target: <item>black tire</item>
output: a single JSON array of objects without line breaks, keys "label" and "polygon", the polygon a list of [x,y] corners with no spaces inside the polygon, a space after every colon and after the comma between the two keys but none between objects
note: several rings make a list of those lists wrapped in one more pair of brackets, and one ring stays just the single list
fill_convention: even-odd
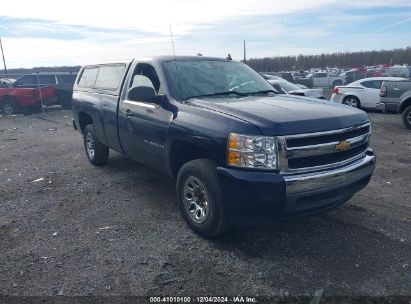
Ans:
[{"label": "black tire", "polygon": [[16,113],[19,109],[18,103],[13,99],[11,98],[7,98],[3,100],[1,104],[1,110],[4,115],[11,115]]},{"label": "black tire", "polygon": [[[228,230],[229,226],[227,222],[226,210],[223,204],[221,189],[218,180],[215,163],[207,159],[197,159],[188,162],[181,167],[177,177],[177,190],[178,204],[184,218],[193,231],[203,237],[210,238],[223,233]],[[190,187],[191,182],[194,194],[196,190],[199,190],[198,196],[193,199],[196,203],[191,203],[188,201],[191,192]],[[199,222],[194,219],[198,212],[202,214],[203,209],[208,211],[204,212],[207,216],[199,218],[204,222]],[[195,182],[199,182],[199,188],[195,189]],[[201,195],[201,186],[205,191]],[[191,212],[192,208],[195,204],[195,211]],[[205,192],[205,198],[201,199]],[[202,203],[202,209],[199,207]],[[197,207],[201,210],[197,211]],[[201,204],[196,204],[198,201]]]},{"label": "black tire", "polygon": [[87,157],[91,164],[98,166],[103,166],[107,163],[109,156],[109,148],[100,142],[95,135],[94,127],[91,123],[85,127],[84,132],[84,144],[85,150]]},{"label": "black tire", "polygon": [[403,122],[406,127],[406,128],[411,130],[411,106],[409,106],[403,111],[402,116]]},{"label": "black tire", "polygon": [[[343,102],[343,104],[358,108],[359,110],[361,107],[361,103],[358,97],[351,95],[344,97],[342,104]],[[354,101],[356,105],[354,106]]]}]

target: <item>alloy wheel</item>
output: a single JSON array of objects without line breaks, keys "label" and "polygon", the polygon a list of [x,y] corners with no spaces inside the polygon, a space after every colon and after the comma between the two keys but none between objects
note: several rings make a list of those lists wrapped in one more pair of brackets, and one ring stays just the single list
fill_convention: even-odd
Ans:
[{"label": "alloy wheel", "polygon": [[352,98],[348,98],[347,100],[346,98],[345,104],[352,107],[358,108],[358,103],[356,99]]},{"label": "alloy wheel", "polygon": [[87,153],[90,159],[94,159],[95,154],[95,150],[94,141],[93,137],[91,133],[87,133],[86,138],[86,147]]},{"label": "alloy wheel", "polygon": [[204,223],[207,219],[209,212],[209,201],[207,191],[205,187],[201,181],[197,177],[189,176],[186,181],[184,185],[183,193],[184,205],[188,215],[192,221],[199,224]]}]

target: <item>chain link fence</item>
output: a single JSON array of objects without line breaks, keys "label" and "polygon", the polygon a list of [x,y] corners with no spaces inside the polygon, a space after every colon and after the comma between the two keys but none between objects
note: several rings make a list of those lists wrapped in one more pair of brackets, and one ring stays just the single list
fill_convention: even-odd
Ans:
[{"label": "chain link fence", "polygon": [[29,114],[35,112],[44,112],[48,107],[58,105],[66,109],[71,108],[71,103],[73,87],[77,74],[69,72],[43,72],[45,73],[23,74],[0,74],[0,115]]}]

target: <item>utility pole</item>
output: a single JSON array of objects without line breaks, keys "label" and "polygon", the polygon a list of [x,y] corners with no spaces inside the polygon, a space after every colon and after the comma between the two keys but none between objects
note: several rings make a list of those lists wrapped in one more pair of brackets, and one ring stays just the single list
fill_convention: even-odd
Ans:
[{"label": "utility pole", "polygon": [[243,43],[243,47],[244,55],[243,62],[246,63],[246,43],[244,39]]},{"label": "utility pole", "polygon": [[2,54],[3,61],[4,67],[6,77],[7,79],[7,70],[5,58],[2,44],[1,37],[0,38],[0,47]]}]

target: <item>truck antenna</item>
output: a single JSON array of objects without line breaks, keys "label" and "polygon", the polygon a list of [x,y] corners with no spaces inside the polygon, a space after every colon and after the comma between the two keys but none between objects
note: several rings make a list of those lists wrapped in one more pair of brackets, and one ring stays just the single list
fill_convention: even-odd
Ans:
[{"label": "truck antenna", "polygon": [[171,23],[170,25],[170,34],[172,46],[174,58],[176,60],[175,48],[174,43],[172,29]]}]

